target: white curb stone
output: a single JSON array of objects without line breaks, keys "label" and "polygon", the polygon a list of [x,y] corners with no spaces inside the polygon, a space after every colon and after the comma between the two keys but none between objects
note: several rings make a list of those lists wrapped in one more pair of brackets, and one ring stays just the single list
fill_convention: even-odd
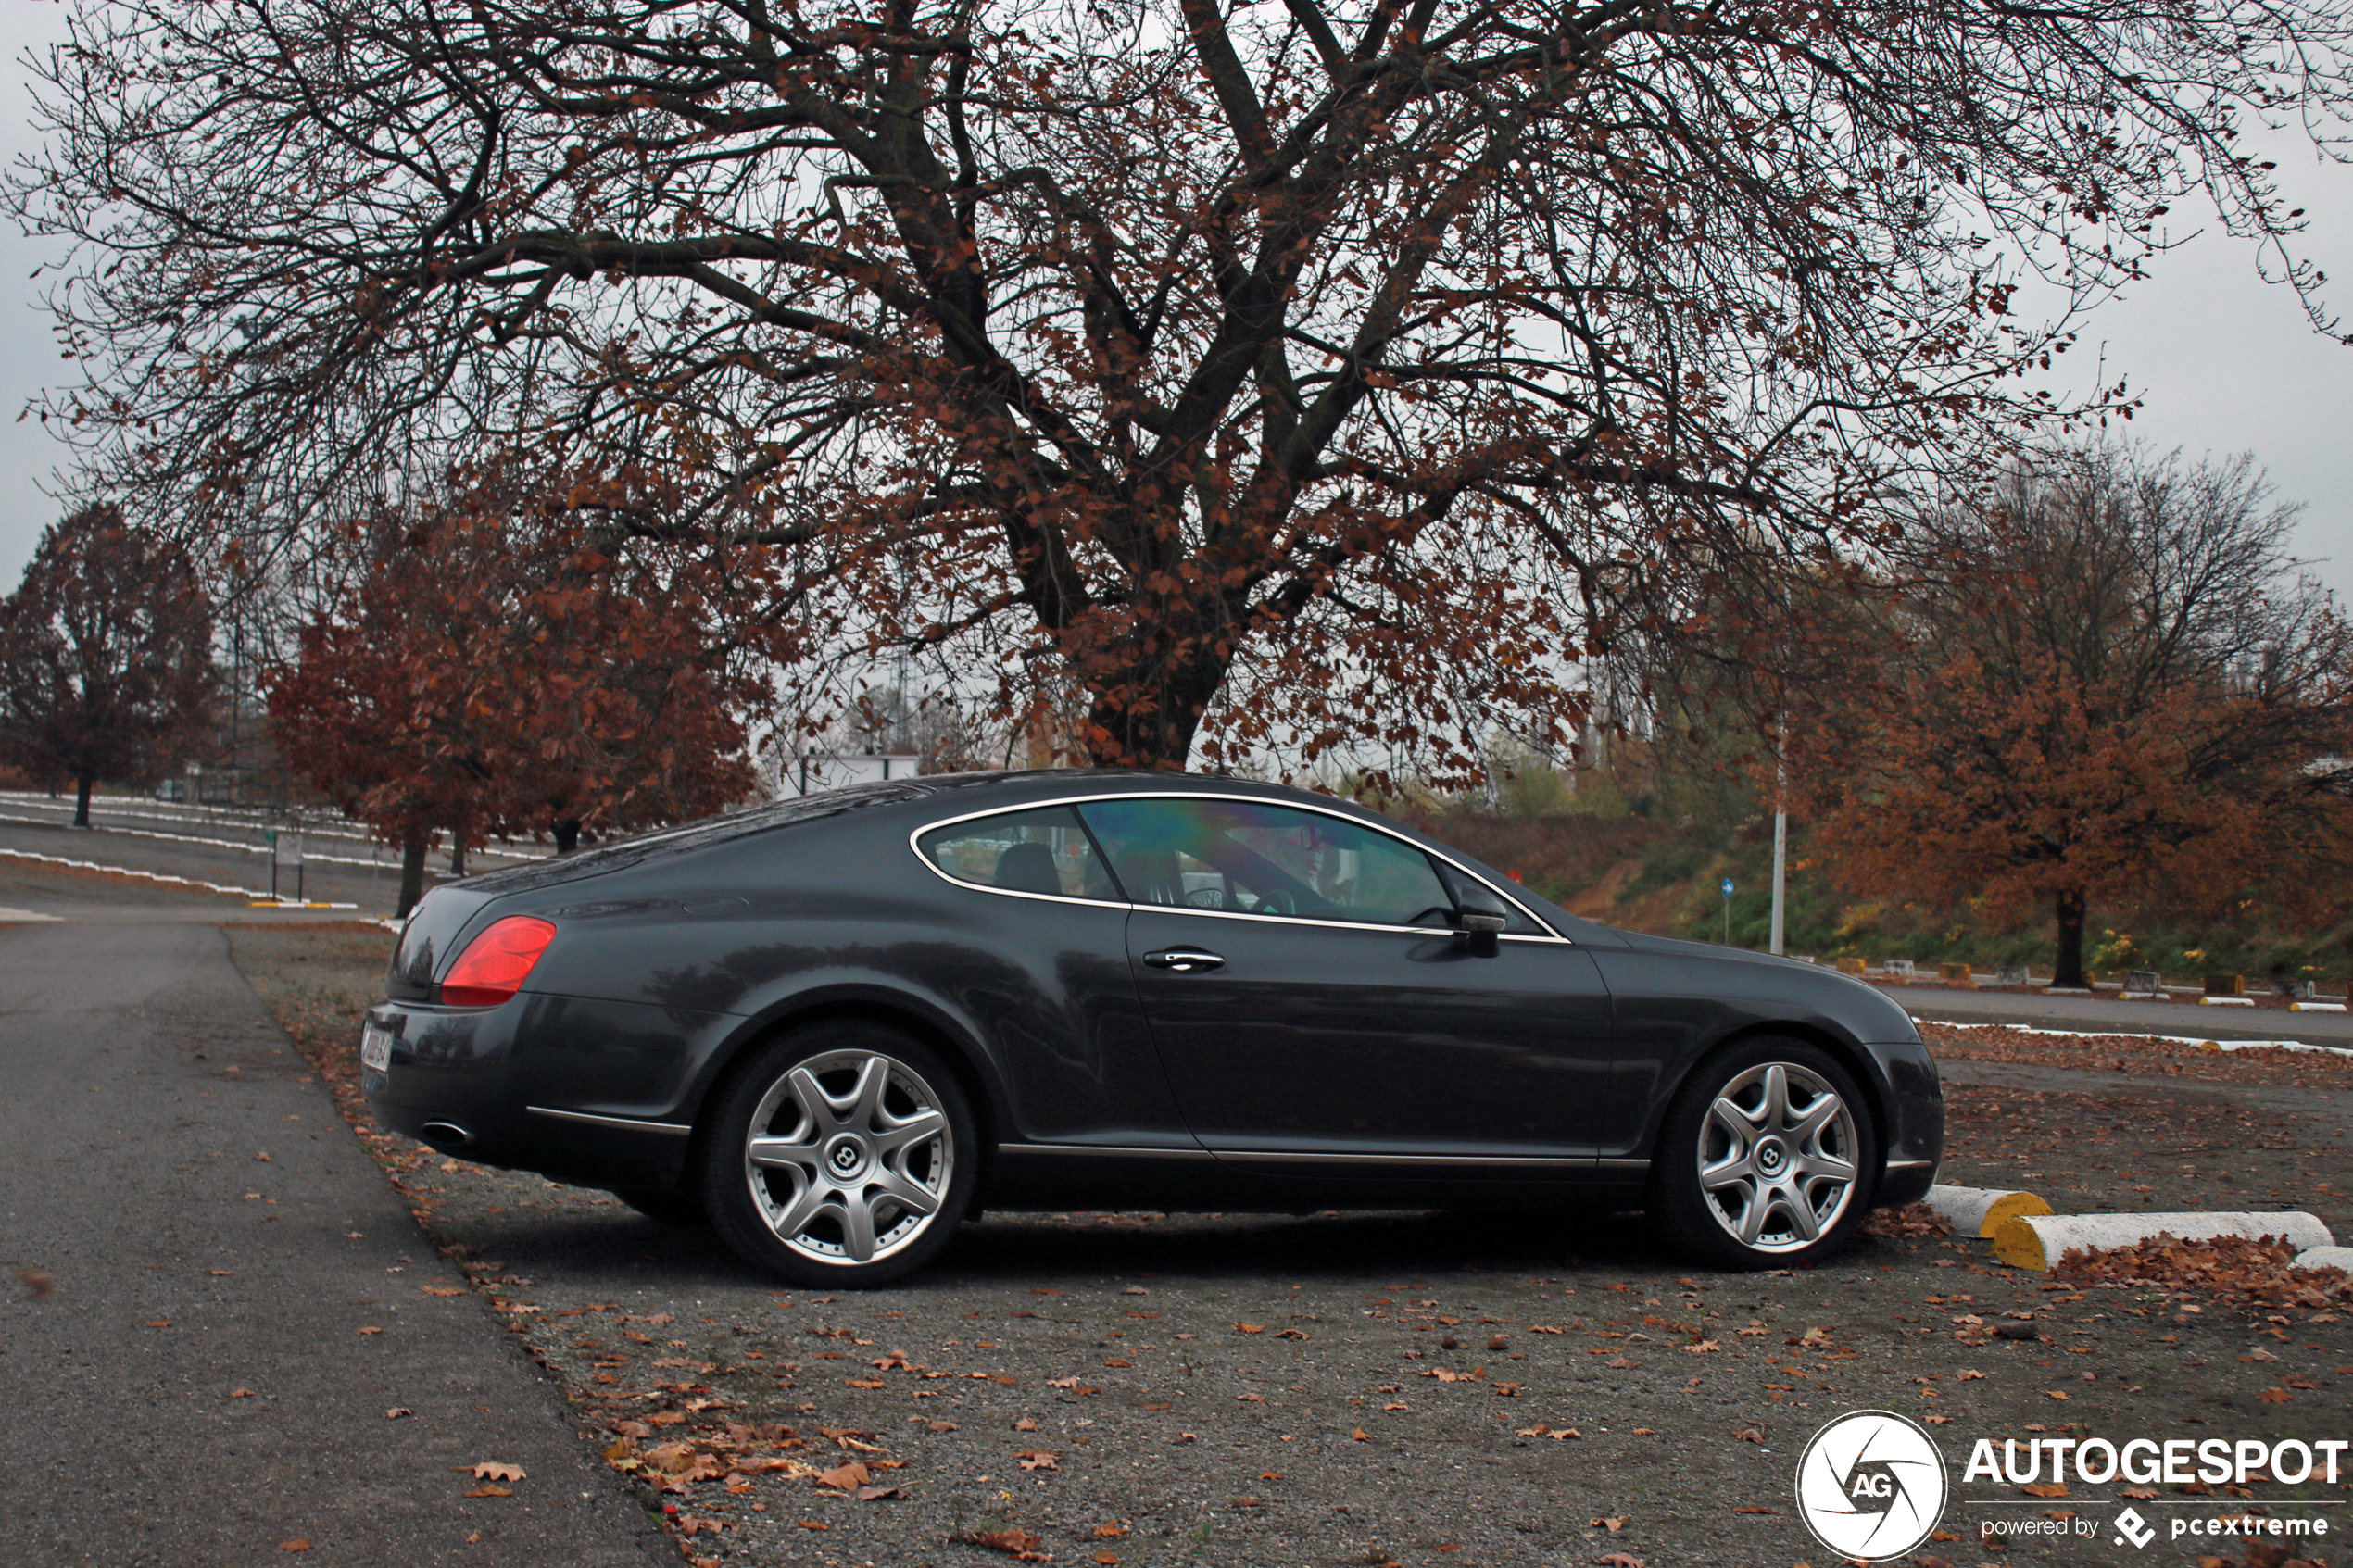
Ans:
[{"label": "white curb stone", "polygon": [[1982,1189],[1951,1185],[1932,1185],[1921,1201],[1952,1223],[1958,1235],[1984,1238],[1994,1236],[2006,1221],[2022,1215],[2049,1215],[2052,1211],[2046,1201],[2031,1192],[2009,1189]]},{"label": "white curb stone", "polygon": [[2252,1212],[2190,1212],[2084,1215],[2022,1215],[2006,1222],[1993,1237],[1995,1260],[2014,1267],[2046,1272],[2070,1249],[2112,1249],[2129,1247],[2165,1233],[2184,1240],[2204,1240],[2225,1236],[2281,1236],[2299,1249],[2334,1247],[2334,1238],[2323,1222],[2304,1211]]},{"label": "white curb stone", "polygon": [[2353,1273],[2353,1248],[2335,1246],[2321,1246],[2300,1252],[2292,1261],[2291,1266],[2297,1269],[2339,1268]]}]

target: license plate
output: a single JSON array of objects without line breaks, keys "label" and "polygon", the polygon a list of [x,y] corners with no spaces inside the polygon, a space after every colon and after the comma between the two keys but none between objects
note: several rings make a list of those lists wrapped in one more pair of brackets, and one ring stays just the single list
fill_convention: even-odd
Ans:
[{"label": "license plate", "polygon": [[391,1031],[377,1024],[370,1023],[364,1026],[360,1052],[361,1064],[366,1069],[388,1073],[394,1038]]}]

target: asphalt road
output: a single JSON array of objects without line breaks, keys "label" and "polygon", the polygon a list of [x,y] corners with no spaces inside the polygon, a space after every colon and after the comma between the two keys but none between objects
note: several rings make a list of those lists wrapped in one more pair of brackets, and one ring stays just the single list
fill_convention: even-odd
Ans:
[{"label": "asphalt road", "polygon": [[[113,884],[44,890],[19,875],[0,888],[0,905],[63,918],[0,929],[0,1396],[13,1450],[0,1473],[0,1561],[16,1568],[194,1568],[269,1563],[551,1565],[645,1568],[678,1559],[571,1427],[559,1395],[432,1246],[228,958],[218,899],[132,904]],[[483,1496],[470,1467],[489,1460],[522,1468],[508,1497]]]},{"label": "asphalt road", "polygon": [[1920,1019],[1968,1023],[1997,1022],[2059,1029],[2235,1040],[2288,1040],[2319,1045],[2353,1046],[2353,1013],[2293,1013],[2275,1009],[2208,1008],[2193,1002],[2128,1002],[2094,997],[2055,997],[2030,993],[1985,992],[1922,986],[1891,988],[1891,993]]}]

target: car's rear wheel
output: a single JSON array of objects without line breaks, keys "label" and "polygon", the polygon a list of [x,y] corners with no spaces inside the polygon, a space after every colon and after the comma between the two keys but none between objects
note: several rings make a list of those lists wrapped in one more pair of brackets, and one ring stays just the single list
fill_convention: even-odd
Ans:
[{"label": "car's rear wheel", "polygon": [[925,1045],[885,1025],[845,1020],[797,1032],[762,1046],[721,1093],[704,1150],[701,1186],[705,1205],[721,1236],[748,1261],[805,1286],[857,1288],[887,1284],[925,1264],[947,1243],[969,1204],[976,1163],[975,1125],[961,1087],[944,1061]]},{"label": "car's rear wheel", "polygon": [[1668,1111],[1653,1167],[1653,1207],[1680,1249],[1706,1264],[1733,1269],[1780,1267],[1818,1260],[1842,1247],[1866,1216],[1877,1167],[1876,1132],[1854,1080],[1829,1053],[1801,1039],[1757,1036],[1714,1055],[1689,1077]]}]

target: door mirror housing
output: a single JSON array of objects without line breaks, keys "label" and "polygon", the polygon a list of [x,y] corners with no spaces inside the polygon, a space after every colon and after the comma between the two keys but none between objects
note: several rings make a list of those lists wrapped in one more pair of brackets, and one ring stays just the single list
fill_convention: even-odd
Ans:
[{"label": "door mirror housing", "polygon": [[1498,950],[1498,935],[1507,926],[1509,918],[1506,907],[1491,890],[1478,884],[1458,884],[1456,891],[1456,923],[1469,950],[1480,956],[1491,956]]}]

